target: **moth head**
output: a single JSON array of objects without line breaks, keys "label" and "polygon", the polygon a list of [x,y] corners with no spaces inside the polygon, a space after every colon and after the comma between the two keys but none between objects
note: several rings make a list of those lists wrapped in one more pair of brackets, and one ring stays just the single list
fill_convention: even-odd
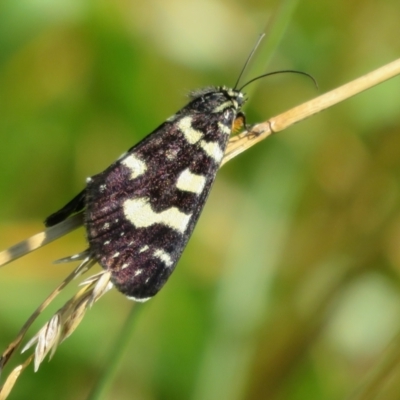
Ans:
[{"label": "moth head", "polygon": [[191,92],[189,96],[192,100],[191,104],[194,109],[200,112],[211,113],[216,113],[231,108],[235,109],[238,112],[246,100],[247,100],[245,96],[241,91],[222,86],[220,87],[209,87]]},{"label": "moth head", "polygon": [[231,99],[236,109],[239,111],[244,104],[247,100],[246,96],[241,90],[224,87],[220,88],[220,90],[226,93],[224,94]]}]

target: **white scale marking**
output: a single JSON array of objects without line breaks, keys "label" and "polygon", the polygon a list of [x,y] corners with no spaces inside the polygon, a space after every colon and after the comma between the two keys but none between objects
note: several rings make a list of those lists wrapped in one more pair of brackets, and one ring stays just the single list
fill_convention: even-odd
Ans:
[{"label": "white scale marking", "polygon": [[117,258],[120,254],[121,253],[118,252],[114,253],[115,254],[111,257],[113,258]]},{"label": "white scale marking", "polygon": [[130,179],[134,179],[145,173],[147,169],[146,164],[141,160],[133,154],[132,154],[121,161],[121,163],[131,170],[131,174]]},{"label": "white scale marking", "polygon": [[227,126],[224,124],[220,122],[218,122],[218,127],[221,131],[229,136],[231,133],[231,129]]},{"label": "white scale marking", "polygon": [[233,101],[231,100],[229,100],[225,102],[216,107],[211,111],[214,113],[218,113],[223,111],[228,108],[231,108],[233,105]]},{"label": "white scale marking", "polygon": [[124,202],[123,209],[125,217],[137,228],[145,228],[158,223],[163,224],[179,232],[183,233],[186,229],[191,217],[191,214],[182,213],[177,207],[172,207],[161,212],[157,213],[153,211],[149,203],[149,198],[137,198],[135,199],[129,199]]},{"label": "white scale marking", "polygon": [[139,253],[141,253],[149,249],[149,246],[147,245],[143,246],[139,251]]},{"label": "white scale marking", "polygon": [[161,249],[158,249],[154,251],[153,255],[158,258],[162,261],[163,261],[166,266],[169,267],[173,265],[173,261],[171,257],[168,253]]},{"label": "white scale marking", "polygon": [[197,130],[192,127],[192,117],[188,116],[186,116],[179,121],[177,125],[181,132],[182,132],[186,139],[190,144],[194,144],[196,143],[202,138],[203,134],[201,131]]},{"label": "white scale marking", "polygon": [[138,276],[138,275],[142,274],[143,270],[144,269],[138,269],[134,274],[134,276]]},{"label": "white scale marking", "polygon": [[200,194],[203,190],[207,179],[203,176],[192,173],[189,169],[185,169],[179,176],[177,181],[176,186],[179,190],[185,191],[192,192],[196,194]]},{"label": "white scale marking", "polygon": [[151,297],[145,298],[136,298],[132,296],[127,296],[128,299],[131,300],[138,302],[142,302],[141,303],[148,301],[150,298],[151,300]]},{"label": "white scale marking", "polygon": [[200,147],[205,151],[207,155],[214,159],[217,163],[221,162],[222,159],[224,154],[223,153],[218,143],[216,142],[205,142],[203,139],[200,143]]},{"label": "white scale marking", "polygon": [[124,263],[121,267],[120,269],[122,270],[130,266],[130,264],[128,263]]}]

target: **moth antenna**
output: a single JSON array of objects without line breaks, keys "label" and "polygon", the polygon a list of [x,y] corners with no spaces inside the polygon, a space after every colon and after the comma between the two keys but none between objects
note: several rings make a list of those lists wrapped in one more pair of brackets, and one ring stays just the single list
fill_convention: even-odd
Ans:
[{"label": "moth antenna", "polygon": [[293,73],[303,75],[309,77],[314,83],[317,89],[318,89],[318,84],[315,78],[311,75],[305,72],[294,70],[282,70],[278,71],[275,71],[263,74],[254,78],[247,82],[239,89],[237,90],[241,91],[247,86],[255,81],[265,77],[277,74],[284,73]]},{"label": "moth antenna", "polygon": [[256,43],[248,57],[243,67],[235,84],[234,89],[236,89],[247,67],[255,52],[259,46],[262,40],[265,36],[265,33],[261,33]]},{"label": "moth antenna", "polygon": [[83,225],[83,213],[80,212],[65,220],[58,224],[48,228],[41,232],[36,234],[25,240],[0,252],[0,267],[1,267],[55,240],[61,237]]}]

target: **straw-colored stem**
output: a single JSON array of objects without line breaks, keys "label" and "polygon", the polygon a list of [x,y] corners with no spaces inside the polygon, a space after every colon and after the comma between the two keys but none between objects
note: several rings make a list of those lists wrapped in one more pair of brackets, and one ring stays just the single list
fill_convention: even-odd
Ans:
[{"label": "straw-colored stem", "polygon": [[[67,276],[64,280],[45,300],[35,311],[29,318],[23,326],[14,341],[10,343],[6,350],[3,353],[0,358],[0,373],[8,362],[14,352],[19,346],[29,328],[36,319],[43,311],[54,299],[64,288],[65,286],[84,271],[82,268],[82,262],[72,273]],[[93,265],[93,263],[88,266],[89,267]]]},{"label": "straw-colored stem", "polygon": [[227,162],[239,154],[263,140],[273,133],[281,131],[300,121],[305,119],[338,103],[396,76],[400,74],[400,58],[363,76],[337,88],[314,99],[293,108],[285,112],[262,123],[257,124],[249,131],[244,132],[232,138],[228,144],[222,164]]},{"label": "straw-colored stem", "polygon": [[83,211],[54,226],[50,227],[43,231],[34,235],[31,237],[5,250],[0,252],[0,267],[1,267],[53,241],[78,228],[83,225]]}]

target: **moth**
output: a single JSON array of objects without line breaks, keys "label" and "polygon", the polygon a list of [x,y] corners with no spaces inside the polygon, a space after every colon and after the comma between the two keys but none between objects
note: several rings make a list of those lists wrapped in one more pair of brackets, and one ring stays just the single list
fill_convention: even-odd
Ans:
[{"label": "moth", "polygon": [[105,269],[111,272],[111,281],[115,287],[129,298],[143,302],[154,296],[165,283],[173,271],[191,235],[209,194],[222,160],[231,132],[244,124],[245,118],[241,110],[246,98],[240,90],[223,87],[211,87],[190,93],[191,101],[102,172],[87,179],[86,188],[61,209],[48,217],[45,221],[47,228],[66,220],[71,214],[84,210],[84,221],[89,245],[88,254]]},{"label": "moth", "polygon": [[191,235],[210,192],[231,134],[245,125],[245,116],[242,109],[246,99],[243,89],[249,84],[265,76],[285,72],[297,73],[313,77],[303,72],[290,70],[278,71],[261,75],[236,88],[247,65],[263,37],[261,35],[246,62],[234,87],[208,87],[191,93],[189,103],[168,119],[140,142],[131,148],[104,171],[87,179],[86,188],[62,208],[45,219],[46,231],[0,253],[0,266],[43,245],[46,236],[52,229],[73,220],[72,215],[83,212],[88,245],[88,250],[59,261],[71,261],[84,259],[96,262],[111,275],[111,281],[115,288],[131,299],[142,302],[154,296],[163,286],[173,271]]}]

